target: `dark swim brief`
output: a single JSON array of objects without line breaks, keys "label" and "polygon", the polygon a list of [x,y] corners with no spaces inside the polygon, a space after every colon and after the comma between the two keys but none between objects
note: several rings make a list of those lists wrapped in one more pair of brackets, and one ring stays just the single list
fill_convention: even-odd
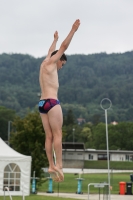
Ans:
[{"label": "dark swim brief", "polygon": [[40,100],[38,105],[39,109],[39,112],[45,114],[47,114],[49,110],[55,106],[56,105],[60,104],[59,100],[53,99],[42,99],[44,100]]}]

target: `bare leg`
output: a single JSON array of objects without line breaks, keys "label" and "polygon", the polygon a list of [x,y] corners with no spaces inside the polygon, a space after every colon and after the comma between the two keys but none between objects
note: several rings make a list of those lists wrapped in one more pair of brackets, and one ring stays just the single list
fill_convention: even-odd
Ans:
[{"label": "bare leg", "polygon": [[54,148],[56,156],[56,170],[59,174],[60,180],[64,181],[64,177],[62,169],[62,127],[63,121],[62,110],[60,106],[61,105],[57,105],[53,107],[48,113],[49,121],[53,136],[53,140]]},{"label": "bare leg", "polygon": [[49,168],[54,168],[53,152],[53,146],[52,148],[53,144],[53,137],[51,129],[49,124],[48,115],[46,114],[40,114],[41,116],[42,121],[46,136],[45,141],[45,148],[49,164]]},{"label": "bare leg", "polygon": [[[42,121],[44,128],[46,136],[45,145],[46,152],[49,163],[49,172],[55,181],[63,181],[64,179],[64,177],[62,169],[62,125],[63,121],[62,112],[60,105],[56,105],[47,113],[49,114],[41,114]],[[54,164],[53,157],[53,144],[56,156],[56,165]]]}]

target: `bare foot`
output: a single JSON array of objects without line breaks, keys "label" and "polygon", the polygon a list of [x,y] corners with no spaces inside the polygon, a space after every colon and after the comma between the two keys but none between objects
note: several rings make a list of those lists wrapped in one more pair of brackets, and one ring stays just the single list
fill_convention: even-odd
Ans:
[{"label": "bare foot", "polygon": [[57,172],[55,171],[50,171],[49,169],[48,174],[49,172],[50,176],[53,180],[53,181],[57,182],[61,180],[60,179]]},{"label": "bare foot", "polygon": [[60,169],[56,167],[55,166],[52,170],[51,167],[48,171],[48,172],[53,180],[53,181],[58,182],[62,182],[64,179],[64,177],[62,169]]},{"label": "bare foot", "polygon": [[60,169],[56,167],[56,172],[58,173],[60,180],[60,181],[64,181],[64,175],[62,169]]}]

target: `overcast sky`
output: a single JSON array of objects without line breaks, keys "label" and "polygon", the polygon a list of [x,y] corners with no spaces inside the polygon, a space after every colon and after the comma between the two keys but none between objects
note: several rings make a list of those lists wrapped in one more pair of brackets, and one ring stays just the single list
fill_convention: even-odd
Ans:
[{"label": "overcast sky", "polygon": [[79,30],[76,32],[74,37],[69,47],[66,52],[66,54],[87,54],[104,52],[109,53],[117,53],[129,51],[133,51],[133,0],[0,0],[0,53],[16,53],[29,54],[35,57],[41,57],[47,54],[47,52],[53,40],[53,33],[57,30],[59,34],[59,39],[57,45],[57,50],[69,32],[71,28],[73,23],[76,19],[80,19],[81,23]]}]

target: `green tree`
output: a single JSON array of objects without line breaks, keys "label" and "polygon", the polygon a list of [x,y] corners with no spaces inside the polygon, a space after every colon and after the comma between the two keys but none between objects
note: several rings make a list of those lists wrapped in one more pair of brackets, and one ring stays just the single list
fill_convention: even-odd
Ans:
[{"label": "green tree", "polygon": [[72,110],[68,110],[66,115],[64,117],[63,124],[66,125],[74,125],[75,123],[75,118]]},{"label": "green tree", "polygon": [[66,115],[64,115],[63,124],[63,129],[62,127],[63,133],[63,141],[66,142],[72,142],[74,138],[73,139],[74,134],[73,136],[73,130],[75,123],[75,118],[73,114],[73,111],[69,109],[70,110],[68,110]]},{"label": "green tree", "polygon": [[[72,55],[68,56],[68,60],[67,67],[59,71],[59,80],[60,84],[59,93],[59,98],[62,104],[63,114],[69,109],[73,109],[72,110],[77,119],[80,115],[88,121],[99,123],[99,119],[96,115],[100,115],[99,109],[101,100],[106,97],[112,101],[113,105],[113,113],[108,115],[108,121],[111,122],[112,120],[123,121],[133,121],[132,112],[132,102],[133,92],[132,88],[133,66],[133,51],[130,52],[114,54],[116,53],[109,54],[103,53],[87,55]],[[6,53],[0,55],[0,105],[10,108],[16,111],[20,116],[24,116],[26,108],[34,109],[34,108],[39,100],[37,94],[40,90],[38,79],[39,67],[41,63],[44,58],[35,58],[29,55],[15,54],[4,54]],[[104,122],[104,118],[100,116],[100,121]]]},{"label": "green tree", "polygon": [[117,126],[116,124],[116,128],[119,133],[119,135],[117,135],[117,141],[119,141],[119,148],[123,150],[133,150],[133,123],[131,122],[123,122],[119,123]]},{"label": "green tree", "polygon": [[82,129],[79,135],[79,141],[80,141],[84,142],[85,146],[85,148],[91,148],[93,146],[92,141],[92,132],[90,127],[86,124],[85,124]]},{"label": "green tree", "polygon": [[[109,149],[111,150],[115,150],[119,149],[124,150],[133,150],[133,123],[131,122],[122,122],[115,125],[109,124],[108,127],[108,135]],[[104,123],[99,123],[99,124],[95,126],[94,125],[92,129],[93,131],[93,138],[94,148],[99,149],[106,149],[106,127]]]},{"label": "green tree", "polygon": [[97,124],[97,125],[93,127],[93,141],[94,139],[93,143],[94,141],[94,147],[97,149],[106,149],[106,135],[105,124],[104,123],[101,123]]},{"label": "green tree", "polygon": [[48,163],[44,149],[44,146],[45,136],[42,124],[39,113],[36,110],[35,112],[29,113],[28,113],[26,117],[22,119],[19,117],[18,117],[14,120],[13,125],[14,131],[12,131],[11,136],[11,140],[10,142],[13,148],[20,153],[25,154],[23,155],[28,155],[32,156],[32,174],[34,170],[35,172],[36,170],[36,176],[40,178],[41,178],[41,176],[42,168],[48,166]]},{"label": "green tree", "polygon": [[9,109],[5,107],[0,106],[0,136],[3,140],[7,141],[8,139],[8,121],[13,121],[13,118],[14,120],[16,114],[14,110]]}]

